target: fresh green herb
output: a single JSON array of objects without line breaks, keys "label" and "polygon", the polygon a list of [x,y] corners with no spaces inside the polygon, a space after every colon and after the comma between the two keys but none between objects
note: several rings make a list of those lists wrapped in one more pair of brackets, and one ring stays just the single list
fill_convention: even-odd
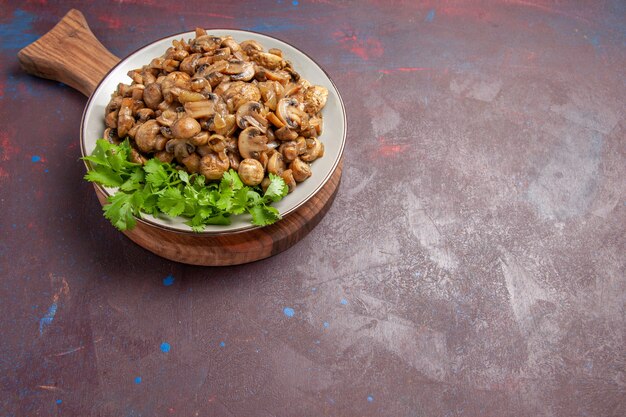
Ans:
[{"label": "fresh green herb", "polygon": [[137,217],[144,213],[157,216],[161,213],[172,217],[181,216],[189,219],[186,223],[195,231],[200,232],[208,225],[227,225],[231,223],[230,216],[239,214],[248,213],[252,216],[252,224],[262,226],[272,224],[281,218],[278,210],[270,205],[287,195],[288,187],[281,177],[270,173],[270,184],[265,193],[258,187],[250,187],[243,184],[236,171],[230,170],[224,174],[220,182],[206,183],[204,175],[190,174],[158,159],[150,159],[143,166],[129,161],[131,149],[128,140],[118,145],[112,144],[100,138],[92,155],[82,158],[91,163],[92,168],[85,176],[85,180],[109,187],[118,187],[117,192],[108,197],[108,204],[103,206],[104,215],[118,230],[128,230],[135,226]]}]

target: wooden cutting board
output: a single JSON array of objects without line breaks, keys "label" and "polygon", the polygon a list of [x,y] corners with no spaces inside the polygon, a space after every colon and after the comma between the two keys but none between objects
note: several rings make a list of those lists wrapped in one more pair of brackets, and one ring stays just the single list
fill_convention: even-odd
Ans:
[{"label": "wooden cutting board", "polygon": [[[217,266],[242,264],[266,258],[286,250],[304,237],[319,223],[330,207],[336,195],[341,178],[343,162],[342,159],[328,181],[313,197],[298,209],[271,226],[238,232],[216,235],[172,231],[139,220],[135,229],[123,232],[130,239],[144,248],[162,257],[175,261],[194,265]],[[54,28],[35,42],[18,52],[18,58],[24,70],[33,75],[62,82],[74,88],[87,96],[91,95],[104,77],[120,60],[106,49],[92,33],[83,15],[77,10],[70,10]],[[106,195],[97,185],[94,189],[101,204],[106,204]],[[99,212],[93,215],[103,215]]]}]

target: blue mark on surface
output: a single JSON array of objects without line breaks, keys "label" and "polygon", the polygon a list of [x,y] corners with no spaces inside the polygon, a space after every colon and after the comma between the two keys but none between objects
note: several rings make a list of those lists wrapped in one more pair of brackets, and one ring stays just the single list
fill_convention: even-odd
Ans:
[{"label": "blue mark on surface", "polygon": [[226,345],[224,341],[221,341],[219,345],[221,347],[225,347]]},{"label": "blue mark on surface", "polygon": [[374,401],[374,397],[371,395],[370,395],[367,397],[367,401],[371,403],[372,402]]},{"label": "blue mark on surface", "polygon": [[165,342],[163,342],[160,346],[161,351],[166,353],[170,351],[171,349],[171,347],[169,343]]},{"label": "blue mark on surface", "polygon": [[56,402],[56,404],[62,404],[62,400],[61,399],[57,399]]},{"label": "blue mark on surface", "polygon": [[289,22],[284,19],[274,18],[269,18],[264,17],[257,20],[251,25],[246,28],[249,30],[259,32],[276,32],[292,30],[301,30],[302,27],[294,23]]},{"label": "blue mark on surface", "polygon": [[329,322],[324,322],[323,325],[324,328],[328,328],[329,326]]},{"label": "blue mark on surface", "polygon": [[44,172],[47,173],[50,171],[47,169],[45,169]]},{"label": "blue mark on surface", "polygon": [[434,9],[431,9],[428,13],[425,19],[426,22],[433,22],[436,14]]},{"label": "blue mark on surface", "polygon": [[41,161],[41,157],[37,155],[34,155],[31,157],[31,161],[35,163]]},{"label": "blue mark on surface", "polygon": [[589,39],[591,43],[594,47],[599,47],[600,45],[600,38],[598,34],[594,35]]},{"label": "blue mark on surface", "polygon": [[341,299],[340,303],[343,305],[347,305],[348,303],[348,301],[344,298],[342,299]]},{"label": "blue mark on surface", "polygon": [[170,286],[174,284],[175,279],[171,274],[169,275],[163,279],[163,285],[166,286]]},{"label": "blue mark on surface", "polygon": [[314,286],[311,290],[312,292],[316,292],[317,290],[316,286],[315,288]]},{"label": "blue mark on surface", "polygon": [[35,19],[35,15],[20,9],[16,9],[13,14],[13,18],[4,24],[0,24],[0,34],[2,38],[2,42],[0,44],[0,49],[7,50],[16,50],[24,47],[38,39],[39,35],[31,33],[32,29],[32,24]]},{"label": "blue mark on surface", "polygon": [[293,317],[295,313],[294,309],[290,307],[286,307],[283,309],[283,313],[288,317]]},{"label": "blue mark on surface", "polygon": [[298,0],[292,0],[292,5],[294,6],[298,6],[299,4]]},{"label": "blue mark on surface", "polygon": [[49,307],[48,311],[44,317],[40,319],[39,324],[39,328],[40,334],[43,334],[44,328],[51,324],[52,324],[54,318],[58,307],[56,303],[54,303]]},{"label": "blue mark on surface", "polygon": [[134,378],[134,382],[135,384],[139,384],[143,381],[142,380],[141,376],[138,376]]}]

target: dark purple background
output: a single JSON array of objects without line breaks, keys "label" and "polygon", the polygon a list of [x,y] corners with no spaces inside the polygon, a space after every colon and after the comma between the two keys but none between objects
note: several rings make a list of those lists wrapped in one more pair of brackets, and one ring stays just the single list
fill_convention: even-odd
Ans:
[{"label": "dark purple background", "polygon": [[[472,416],[626,416],[625,288],[626,210],[626,6],[622,0],[577,2],[538,0],[482,1],[254,1],[223,5],[208,1],[39,2],[0,1],[0,208],[0,416]],[[104,219],[91,186],[84,181],[78,141],[80,118],[86,98],[62,85],[23,74],[16,61],[17,51],[50,29],[72,6],[81,10],[101,42],[120,57],[157,38],[201,26],[256,30],[283,39],[314,57],[338,84],[348,110],[349,128],[342,185],[332,208],[317,228],[293,248],[273,258],[243,266],[224,268],[191,267],[162,260],[130,242]]]}]

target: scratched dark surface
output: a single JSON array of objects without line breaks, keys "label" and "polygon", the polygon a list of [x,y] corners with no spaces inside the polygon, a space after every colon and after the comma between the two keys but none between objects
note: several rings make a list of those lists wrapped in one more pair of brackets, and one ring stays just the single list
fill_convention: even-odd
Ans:
[{"label": "scratched dark surface", "polygon": [[[626,298],[626,3],[620,0],[577,2],[540,0],[476,1],[253,1],[227,5],[203,1],[37,2],[0,1],[0,208],[0,416],[626,416],[625,302]],[[190,267],[160,259],[130,242],[103,218],[92,187],[84,181],[78,141],[80,117],[87,98],[60,84],[24,75],[15,59],[17,51],[49,30],[72,6],[82,10],[98,39],[120,57],[157,38],[201,26],[256,30],[287,41],[314,57],[338,84],[347,108],[349,128],[342,185],[332,208],[310,236],[279,256],[248,265],[224,268]]]}]

